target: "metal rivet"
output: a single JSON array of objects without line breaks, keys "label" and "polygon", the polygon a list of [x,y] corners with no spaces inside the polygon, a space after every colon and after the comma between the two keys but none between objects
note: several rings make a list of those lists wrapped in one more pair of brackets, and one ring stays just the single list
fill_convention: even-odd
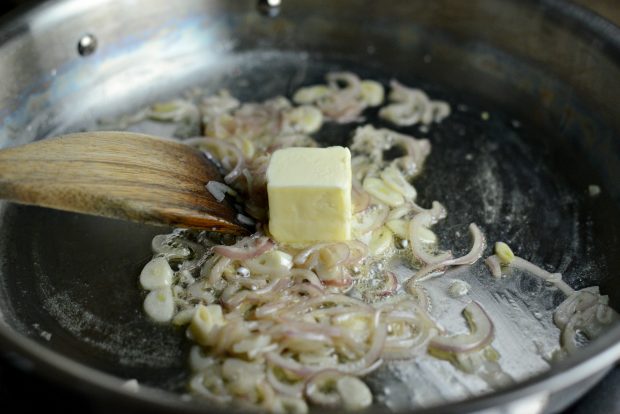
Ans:
[{"label": "metal rivet", "polygon": [[282,1],[283,0],[258,0],[258,9],[260,13],[269,17],[274,17],[278,15]]},{"label": "metal rivet", "polygon": [[86,34],[80,38],[77,45],[78,53],[82,56],[87,56],[93,54],[97,47],[97,40],[95,36],[91,34]]}]

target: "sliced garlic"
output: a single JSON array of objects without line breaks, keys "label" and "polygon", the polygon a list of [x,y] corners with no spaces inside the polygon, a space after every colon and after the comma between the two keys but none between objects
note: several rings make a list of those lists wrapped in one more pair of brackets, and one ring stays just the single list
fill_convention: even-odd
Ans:
[{"label": "sliced garlic", "polygon": [[222,309],[220,305],[210,305],[206,306],[202,305],[198,305],[192,319],[189,327],[189,331],[196,342],[202,345],[212,345],[215,339],[212,334],[215,328],[225,325],[226,322],[223,317]]},{"label": "sliced garlic", "polygon": [[361,183],[365,177],[369,175],[375,175],[376,171],[378,168],[377,164],[369,162],[368,158],[365,156],[354,156],[351,160],[352,173],[353,179]]},{"label": "sliced garlic", "polygon": [[414,237],[423,243],[428,244],[437,244],[437,235],[433,231],[426,227],[421,225],[419,226],[413,226],[411,230]]},{"label": "sliced garlic", "polygon": [[379,178],[369,177],[364,180],[363,187],[365,191],[366,191],[372,196],[391,207],[397,207],[405,203],[405,201],[402,194],[387,186],[385,182]]},{"label": "sliced garlic", "polygon": [[435,220],[430,212],[422,212],[414,216],[410,222],[409,233],[409,240],[414,256],[423,263],[428,264],[438,264],[445,260],[451,259],[452,255],[450,251],[435,252],[433,248],[429,249],[427,245],[436,243],[436,235],[428,227],[433,225]]},{"label": "sliced garlic", "polygon": [[409,224],[408,220],[400,219],[395,220],[391,220],[386,223],[387,227],[397,236],[402,239],[406,239],[410,236],[408,235],[409,229]]},{"label": "sliced garlic", "polygon": [[240,359],[232,358],[226,358],[226,359],[222,366],[222,377],[228,384],[227,388],[234,393],[238,395],[244,395],[248,393],[256,392],[256,387],[258,383],[264,379],[264,370],[263,366],[258,364],[244,361]]},{"label": "sliced garlic", "polygon": [[397,125],[402,126],[408,126],[417,124],[420,121],[421,113],[414,111],[409,103],[398,103],[396,104],[391,104],[380,109],[379,114],[380,117]]},{"label": "sliced garlic", "polygon": [[248,260],[244,263],[251,274],[258,275],[272,274],[272,276],[283,276],[287,274],[293,266],[293,257],[289,254],[283,251],[277,250],[272,250],[261,255],[253,259]]},{"label": "sliced garlic", "polygon": [[171,320],[174,314],[175,308],[174,299],[170,287],[163,287],[152,291],[146,296],[143,306],[147,315],[157,322],[167,322]]},{"label": "sliced garlic", "polygon": [[365,315],[357,316],[346,315],[346,317],[338,318],[333,318],[333,323],[345,329],[351,337],[358,341],[363,342],[368,339],[369,323],[368,319]]},{"label": "sliced garlic", "polygon": [[381,172],[381,177],[387,186],[397,191],[401,194],[408,200],[414,201],[417,196],[417,192],[413,186],[407,181],[403,175],[397,168],[392,165],[388,167]]},{"label": "sliced garlic", "polygon": [[412,212],[412,207],[409,203],[404,205],[400,206],[391,210],[387,218],[387,221],[390,221],[403,218]]},{"label": "sliced garlic", "polygon": [[172,322],[174,325],[179,326],[186,325],[190,323],[193,316],[195,312],[195,308],[191,308],[185,309],[179,312],[173,317]]},{"label": "sliced garlic", "polygon": [[153,290],[171,285],[174,273],[166,259],[162,257],[157,257],[148,262],[144,267],[140,275],[140,282],[143,288],[149,290]]},{"label": "sliced garlic", "polygon": [[495,245],[495,253],[498,257],[500,259],[500,263],[504,265],[508,265],[514,260],[515,256],[511,249],[506,243],[502,242],[497,242]]},{"label": "sliced garlic", "polygon": [[255,147],[251,140],[250,140],[246,138],[241,138],[241,150],[244,156],[249,159],[253,157],[256,151],[255,152]]},{"label": "sliced garlic", "polygon": [[316,132],[321,128],[323,121],[323,116],[321,111],[316,107],[309,105],[304,105],[292,109],[284,113],[284,119],[290,128],[297,132],[308,134]]},{"label": "sliced garlic", "polygon": [[372,107],[382,105],[384,98],[384,90],[383,86],[379,83],[375,81],[369,80],[364,80],[360,83],[361,95],[362,99],[366,102],[367,105]]},{"label": "sliced garlic", "polygon": [[263,353],[266,348],[271,344],[271,337],[268,335],[255,335],[251,337],[244,339],[233,345],[232,349],[234,353],[241,354],[247,354],[248,359],[254,359],[259,354]]},{"label": "sliced garlic", "polygon": [[369,245],[369,252],[373,255],[379,255],[385,252],[393,246],[393,233],[390,229],[385,226],[380,228],[373,231]]},{"label": "sliced garlic", "polygon": [[331,92],[330,88],[325,85],[315,85],[313,86],[303,87],[296,91],[293,97],[293,101],[298,104],[309,104],[315,102],[321,98],[327,95]]},{"label": "sliced garlic", "polygon": [[215,357],[206,354],[200,346],[195,345],[191,347],[189,355],[189,364],[191,369],[195,372],[199,372],[203,371],[217,363]]},{"label": "sliced garlic", "polygon": [[384,222],[390,208],[382,204],[376,204],[359,213],[355,214],[352,221],[352,230],[355,235],[360,236],[369,232],[381,226]]},{"label": "sliced garlic", "polygon": [[259,257],[261,259],[261,263],[267,266],[278,267],[283,267],[290,271],[293,265],[293,258],[290,254],[280,250],[272,250],[272,251],[265,253]]},{"label": "sliced garlic", "polygon": [[373,400],[372,395],[367,385],[357,377],[347,375],[340,378],[336,381],[336,388],[342,400],[342,403],[345,409],[349,411],[354,411],[363,409],[371,405]]}]

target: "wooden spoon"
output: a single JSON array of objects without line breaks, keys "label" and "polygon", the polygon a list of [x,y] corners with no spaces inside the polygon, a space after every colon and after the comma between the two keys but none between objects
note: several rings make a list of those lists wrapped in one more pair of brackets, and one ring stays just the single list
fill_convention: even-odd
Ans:
[{"label": "wooden spoon", "polygon": [[83,132],[44,140],[0,151],[0,197],[20,203],[154,224],[202,229],[237,234],[247,234],[248,230],[236,221],[237,213],[227,202],[218,202],[204,186],[210,181],[224,182],[215,166],[199,151],[183,144],[146,135],[126,132]]}]

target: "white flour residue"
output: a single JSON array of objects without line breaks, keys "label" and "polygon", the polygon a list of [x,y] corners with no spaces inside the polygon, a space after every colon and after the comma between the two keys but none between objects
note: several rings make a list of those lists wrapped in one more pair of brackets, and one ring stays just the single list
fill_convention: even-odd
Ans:
[{"label": "white flour residue", "polygon": [[[43,286],[42,290],[51,293],[44,298],[43,306],[57,321],[61,326],[84,342],[96,348],[116,356],[121,364],[133,366],[138,365],[157,367],[168,367],[172,361],[180,361],[184,356],[179,348],[170,342],[169,335],[163,335],[159,338],[147,338],[139,332],[135,332],[129,324],[115,324],[108,322],[91,312],[84,306],[75,301],[67,292],[50,292],[51,286]],[[148,348],[149,352],[145,352]]]},{"label": "white flour residue", "polygon": [[479,158],[479,171],[475,175],[480,191],[483,213],[483,220],[485,224],[497,223],[502,206],[504,190],[502,182],[499,176],[497,163],[491,155],[484,153]]}]

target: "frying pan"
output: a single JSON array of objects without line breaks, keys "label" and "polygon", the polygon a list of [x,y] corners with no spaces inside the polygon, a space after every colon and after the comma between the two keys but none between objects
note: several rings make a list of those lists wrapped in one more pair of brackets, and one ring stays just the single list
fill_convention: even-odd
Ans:
[{"label": "frying pan", "polygon": [[[274,2],[198,0],[169,1],[95,0],[49,1],[5,19],[0,28],[0,145],[7,147],[67,132],[103,128],[99,120],[114,118],[160,100],[191,92],[196,87],[213,92],[225,87],[244,100],[260,100],[279,94],[290,95],[299,86],[319,82],[328,70],[344,69],[385,82],[394,77],[451,103],[454,113],[446,122],[425,132],[413,127],[402,131],[418,136],[428,136],[434,146],[424,174],[415,181],[421,204],[441,199],[451,213],[438,233],[458,253],[468,248],[462,233],[471,220],[481,224],[489,241],[503,240],[514,246],[519,255],[562,274],[575,289],[598,284],[617,310],[620,304],[619,252],[620,152],[620,111],[615,98],[620,95],[620,30],[604,19],[569,2],[557,0],[397,0],[386,2],[355,0],[289,0],[279,7],[270,7]],[[185,412],[219,412],[221,408],[183,398],[187,344],[181,331],[149,322],[141,310],[142,294],[136,282],[140,269],[150,257],[150,239],[165,229],[5,203],[0,206],[0,344],[24,357],[40,372],[94,397],[146,409]],[[524,273],[495,282],[480,264],[442,276],[428,289],[440,297],[444,283],[458,277],[473,285],[471,296],[484,302],[508,340],[497,345],[507,369],[517,379],[511,386],[472,397],[475,381],[452,372],[438,379],[425,366],[402,371],[390,366],[368,380],[376,393],[383,398],[369,412],[385,412],[388,405],[399,411],[513,413],[555,412],[569,404],[599,380],[620,357],[620,326],[616,325],[571,357],[547,368],[545,359],[558,335],[550,320],[552,310],[563,298]],[[347,143],[351,128],[328,124],[317,138],[325,144]],[[163,135],[174,133],[161,125],[149,124],[135,128]],[[137,391],[122,385],[130,378],[142,384]],[[540,355],[531,360],[527,349],[539,349]],[[593,184],[602,190],[594,197],[588,190]],[[435,384],[421,393],[419,384]]]}]

